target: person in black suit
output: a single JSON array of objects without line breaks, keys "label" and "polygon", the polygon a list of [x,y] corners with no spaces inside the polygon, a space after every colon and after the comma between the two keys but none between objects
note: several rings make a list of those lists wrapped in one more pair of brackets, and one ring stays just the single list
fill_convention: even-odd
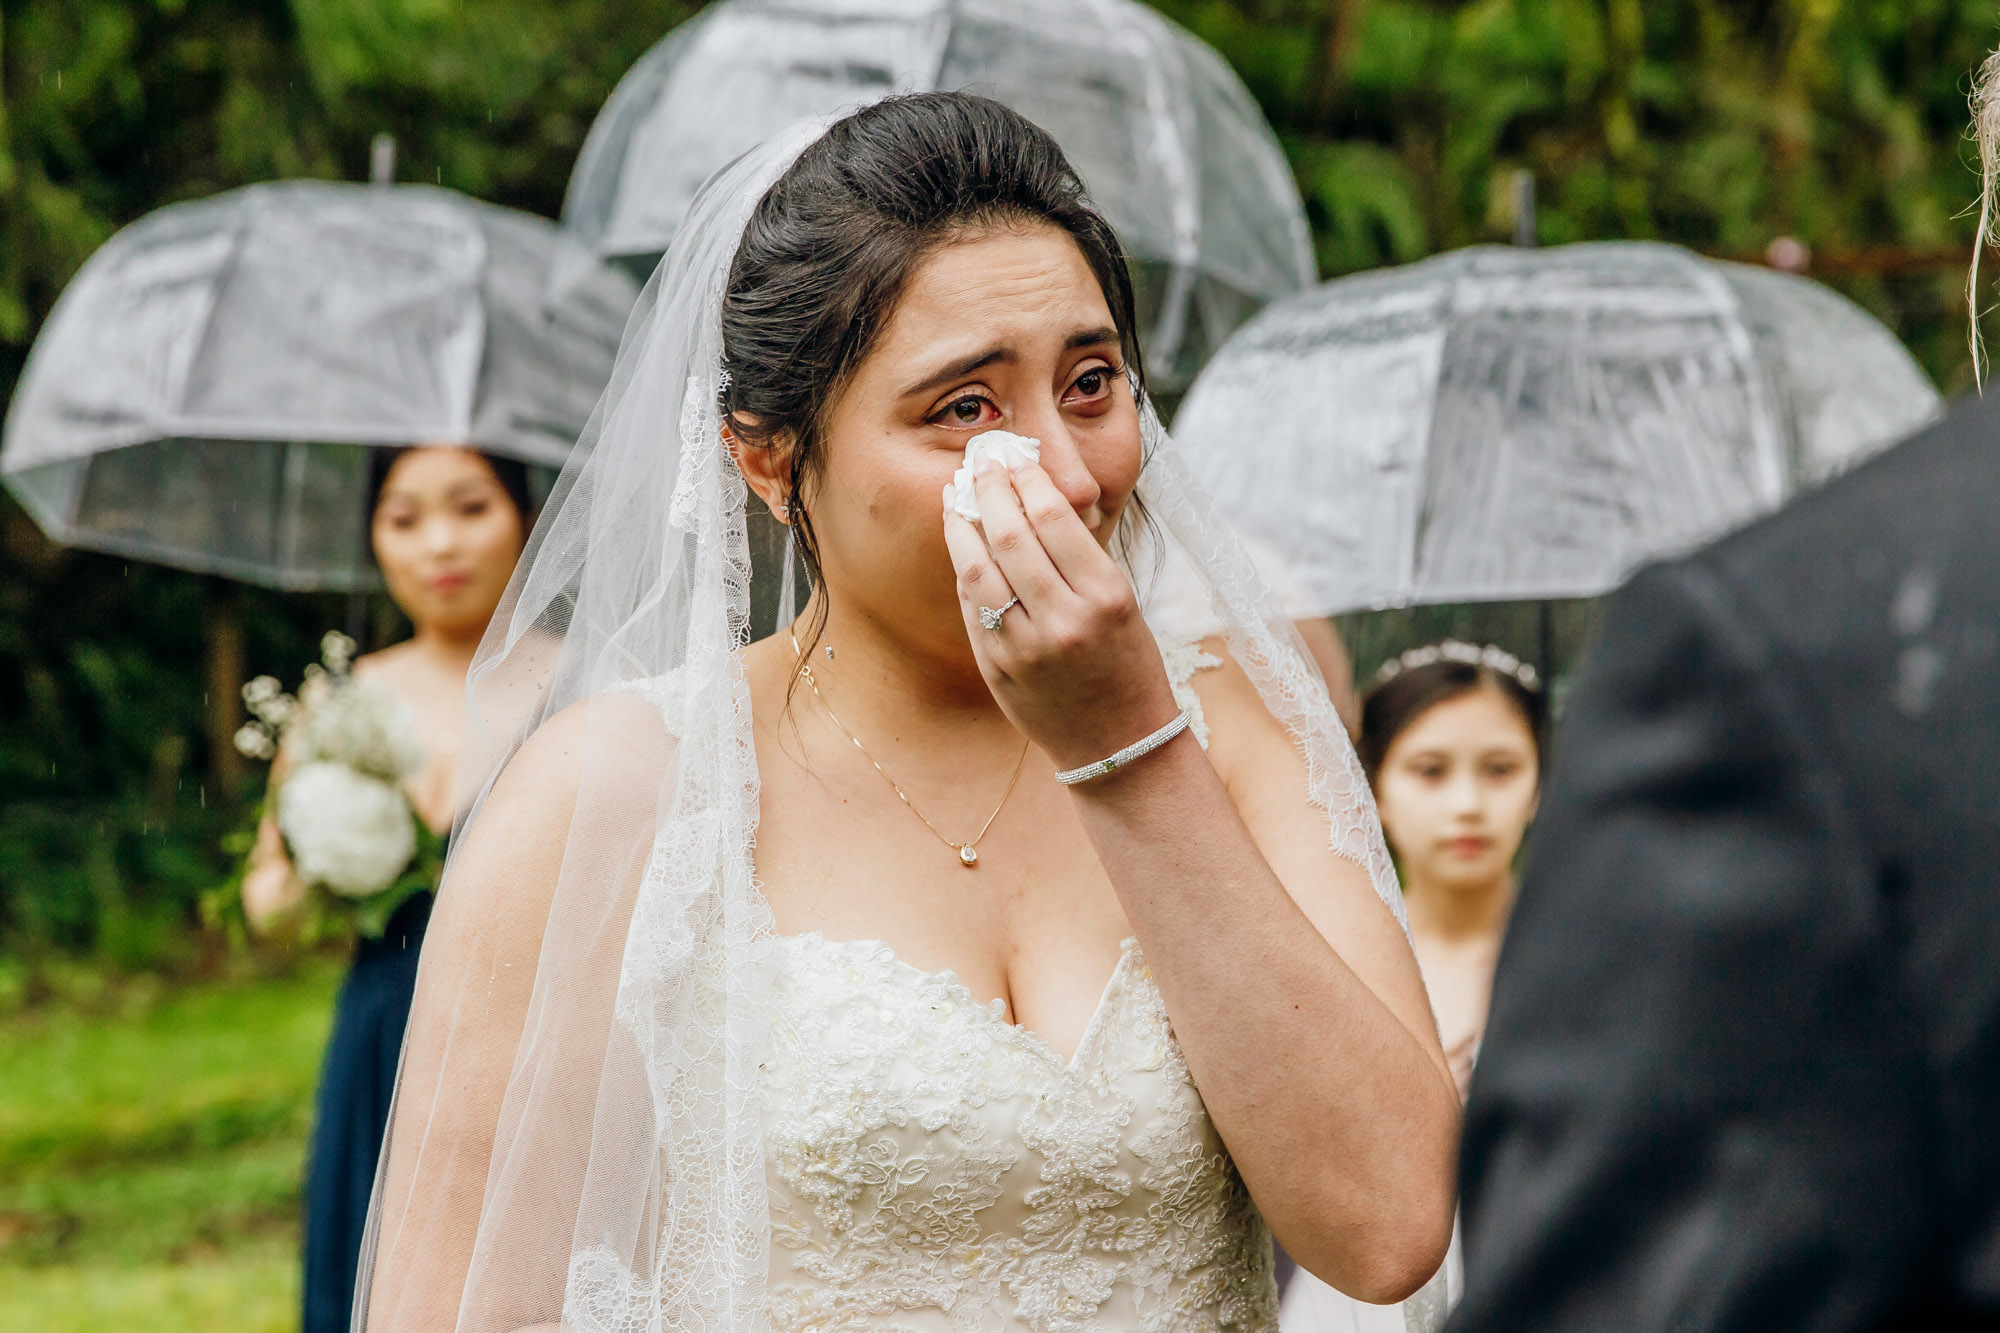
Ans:
[{"label": "person in black suit", "polygon": [[1693,556],[1643,571],[1609,602],[1600,639],[1574,695],[1497,979],[1489,1029],[1472,1085],[1462,1162],[1468,1289],[1451,1329],[1561,1331],[1935,1329],[2000,1326],[2000,402],[1971,406],[1779,513]]}]

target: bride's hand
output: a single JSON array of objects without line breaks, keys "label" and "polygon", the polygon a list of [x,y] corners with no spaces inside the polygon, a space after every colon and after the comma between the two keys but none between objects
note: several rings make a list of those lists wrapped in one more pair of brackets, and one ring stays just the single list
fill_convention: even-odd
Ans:
[{"label": "bride's hand", "polygon": [[[990,462],[975,480],[984,534],[948,507],[944,513],[946,542],[956,571],[961,612],[984,678],[1008,717],[1062,768],[1077,767],[1104,758],[1172,720],[1177,710],[1155,640],[1139,609],[1131,584],[1042,468],[1032,464],[1013,474]],[[1018,595],[1020,603],[1003,612],[997,631],[983,626],[980,610],[1001,608]]]}]

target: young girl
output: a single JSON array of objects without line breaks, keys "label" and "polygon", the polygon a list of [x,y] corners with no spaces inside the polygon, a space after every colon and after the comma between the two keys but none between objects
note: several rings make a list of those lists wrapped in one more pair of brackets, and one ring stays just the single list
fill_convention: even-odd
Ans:
[{"label": "young girl", "polygon": [[[459,730],[468,667],[521,552],[531,522],[524,465],[454,447],[421,447],[378,453],[369,523],[372,549],[392,598],[414,624],[411,638],[355,662],[354,673],[404,703],[428,761],[407,783],[408,794],[421,819],[441,834],[452,824],[458,770]],[[303,1327],[306,1333],[346,1333],[365,1220],[432,896],[423,892],[402,904],[379,939],[360,941],[339,997],[317,1097],[306,1188]],[[246,915],[255,929],[270,929],[302,902],[306,889],[293,872],[273,813],[265,815],[243,889]]]},{"label": "young girl", "polygon": [[1545,703],[1533,669],[1498,649],[1448,642],[1408,653],[1389,664],[1363,702],[1359,755],[1372,785],[1386,838],[1400,868],[1412,937],[1460,1096],[1464,1097],[1485,1025],[1494,966],[1514,898],[1516,857],[1538,799]]}]

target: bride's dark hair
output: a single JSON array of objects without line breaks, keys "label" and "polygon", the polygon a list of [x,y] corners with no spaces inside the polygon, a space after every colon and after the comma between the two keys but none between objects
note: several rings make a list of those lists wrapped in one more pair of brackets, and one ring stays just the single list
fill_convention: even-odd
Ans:
[{"label": "bride's dark hair", "polygon": [[1144,391],[1131,280],[1122,248],[1107,222],[1089,205],[1080,179],[1053,138],[1020,114],[991,99],[964,93],[930,93],[892,97],[846,116],[806,150],[758,202],[734,257],[722,311],[722,362],[728,378],[719,409],[728,428],[743,444],[763,448],[784,444],[790,520],[810,579],[819,579],[818,552],[809,513],[811,490],[823,461],[823,421],[840,391],[873,347],[913,273],[935,249],[972,231],[1023,223],[1055,226],[1072,237],[1103,290],[1136,391]]}]

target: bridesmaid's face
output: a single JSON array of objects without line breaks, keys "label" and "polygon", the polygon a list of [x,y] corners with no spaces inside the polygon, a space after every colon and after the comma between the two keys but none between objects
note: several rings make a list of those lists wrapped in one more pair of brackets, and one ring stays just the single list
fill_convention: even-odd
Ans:
[{"label": "bridesmaid's face", "polygon": [[1391,742],[1376,776],[1375,791],[1385,834],[1412,885],[1465,893],[1488,890],[1506,882],[1538,801],[1537,751],[1533,734],[1517,708],[1489,684],[1439,703],[1424,711]]},{"label": "bridesmaid's face", "polygon": [[943,533],[940,498],[972,436],[998,428],[1041,441],[1041,464],[1098,542],[1108,545],[1137,482],[1141,464],[1139,416],[1115,325],[1099,284],[1076,244],[1057,227],[1027,224],[975,234],[941,247],[916,270],[871,353],[853,374],[828,416],[823,471],[807,499],[830,595],[942,650],[965,640]]},{"label": "bridesmaid's face", "polygon": [[487,462],[475,451],[452,447],[424,447],[401,454],[384,479],[371,530],[373,550],[393,599],[418,627],[460,636],[482,632],[503,594],[526,537],[523,517]]}]

